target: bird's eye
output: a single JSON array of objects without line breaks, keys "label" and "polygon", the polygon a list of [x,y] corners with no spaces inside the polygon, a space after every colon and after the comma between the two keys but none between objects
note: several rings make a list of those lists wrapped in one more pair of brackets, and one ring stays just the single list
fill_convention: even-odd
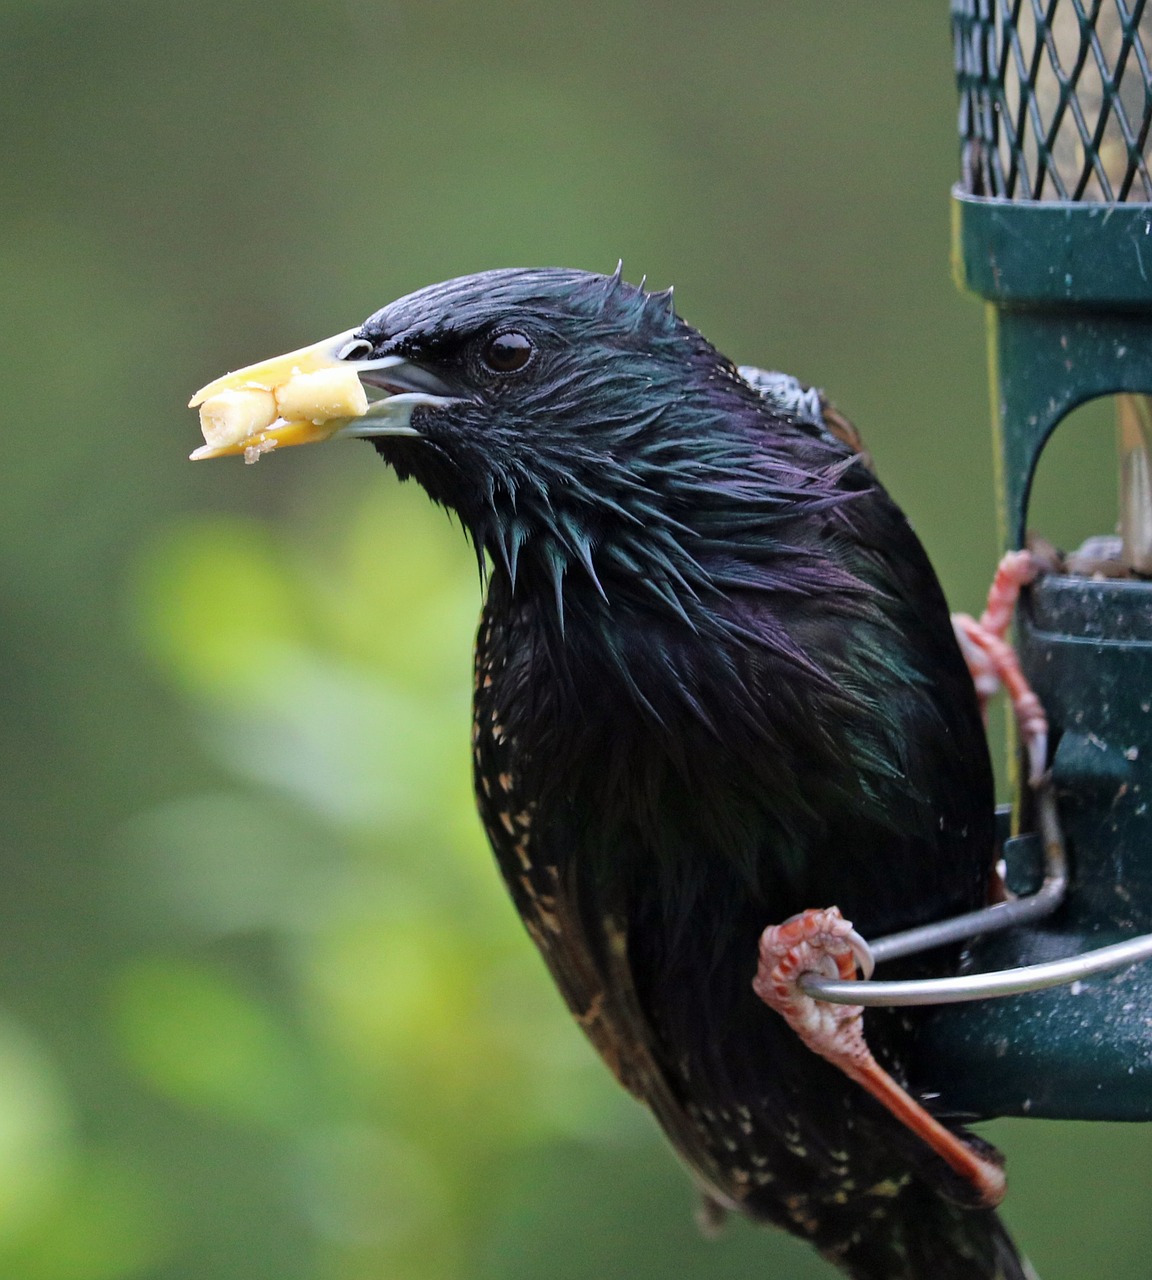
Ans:
[{"label": "bird's eye", "polygon": [[505,331],[492,337],[483,349],[482,358],[486,366],[494,372],[504,374],[518,372],[527,366],[535,350],[533,343],[524,333],[517,331]]}]

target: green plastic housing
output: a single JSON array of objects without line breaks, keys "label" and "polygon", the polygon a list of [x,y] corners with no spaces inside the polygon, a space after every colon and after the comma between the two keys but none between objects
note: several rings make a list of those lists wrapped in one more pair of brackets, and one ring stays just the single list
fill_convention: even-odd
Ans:
[{"label": "green plastic housing", "polygon": [[[1023,546],[1029,493],[1040,453],[1058,422],[1087,399],[1120,392],[1152,393],[1152,205],[1031,202],[979,197],[954,192],[954,262],[959,284],[986,299],[1001,519],[1005,548]],[[1024,669],[1049,714],[1054,749],[1052,767],[1071,860],[1072,882],[1066,901],[1053,918],[976,944],[971,949],[973,969],[997,970],[1071,955],[1152,930],[1152,582],[1052,576],[1026,591],[1017,619],[1017,641]],[[978,1115],[1123,1120],[1152,1119],[1152,963],[1040,993],[938,1008],[924,1017],[921,1074],[939,1083],[943,1105]],[[1026,830],[1029,816],[1024,796],[1020,820]]]}]

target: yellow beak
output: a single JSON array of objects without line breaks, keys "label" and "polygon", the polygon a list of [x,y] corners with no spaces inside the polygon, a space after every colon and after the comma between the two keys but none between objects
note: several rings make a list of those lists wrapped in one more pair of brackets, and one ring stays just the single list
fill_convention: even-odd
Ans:
[{"label": "yellow beak", "polygon": [[205,444],[190,455],[193,460],[243,454],[248,462],[275,448],[325,440],[369,410],[368,400],[358,377],[356,362],[342,361],[338,354],[347,347],[354,331],[350,330],[312,345],[232,372],[207,384],[189,401],[189,407],[199,408]]},{"label": "yellow beak", "polygon": [[[249,463],[275,448],[321,441],[337,435],[364,438],[399,437],[421,438],[421,432],[410,423],[415,410],[441,409],[458,402],[461,389],[441,374],[396,354],[357,358],[353,352],[371,345],[350,330],[288,354],[248,366],[209,383],[190,400],[190,407],[199,408],[205,444],[190,455],[195,460],[242,454]],[[384,394],[370,403],[360,376]]]}]

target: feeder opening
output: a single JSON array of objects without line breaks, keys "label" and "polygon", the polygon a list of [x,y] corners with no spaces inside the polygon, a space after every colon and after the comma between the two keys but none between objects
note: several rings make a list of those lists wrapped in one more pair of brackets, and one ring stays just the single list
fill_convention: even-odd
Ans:
[{"label": "feeder opening", "polygon": [[1044,446],[1031,485],[1026,522],[1028,542],[1055,571],[1079,577],[1120,579],[1152,577],[1152,397],[1132,393],[1093,399],[1062,418]]}]

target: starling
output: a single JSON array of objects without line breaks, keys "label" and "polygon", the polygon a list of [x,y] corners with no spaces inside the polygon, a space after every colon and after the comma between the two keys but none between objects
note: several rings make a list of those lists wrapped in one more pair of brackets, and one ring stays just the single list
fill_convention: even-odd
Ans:
[{"label": "starling", "polygon": [[[752,990],[761,932],[799,913],[834,905],[869,938],[984,906],[993,860],[993,782],[979,706],[937,579],[917,538],[874,474],[854,430],[813,391],[786,376],[737,367],[675,313],[671,296],[607,276],[563,269],[495,270],[428,287],[383,307],[354,331],[211,384],[199,399],[239,386],[268,390],[316,367],[351,367],[378,399],[356,416],[256,423],[251,435],[195,454],[243,453],[251,461],[278,445],[337,434],[367,437],[385,461],[458,516],[476,548],[487,589],[475,653],[474,764],[479,810],[513,901],[576,1020],[624,1087],[651,1108],[709,1206],[777,1225],[808,1241],[855,1280],[1021,1280],[1031,1274],[996,1215],[919,1136],[833,1065],[816,1056]],[[932,1087],[915,1072],[916,1013],[870,1009],[864,1023],[870,1048],[887,1073],[914,1095]],[[927,976],[955,968],[953,951],[889,966],[886,976]],[[989,1152],[960,1130],[951,1141]]]}]

